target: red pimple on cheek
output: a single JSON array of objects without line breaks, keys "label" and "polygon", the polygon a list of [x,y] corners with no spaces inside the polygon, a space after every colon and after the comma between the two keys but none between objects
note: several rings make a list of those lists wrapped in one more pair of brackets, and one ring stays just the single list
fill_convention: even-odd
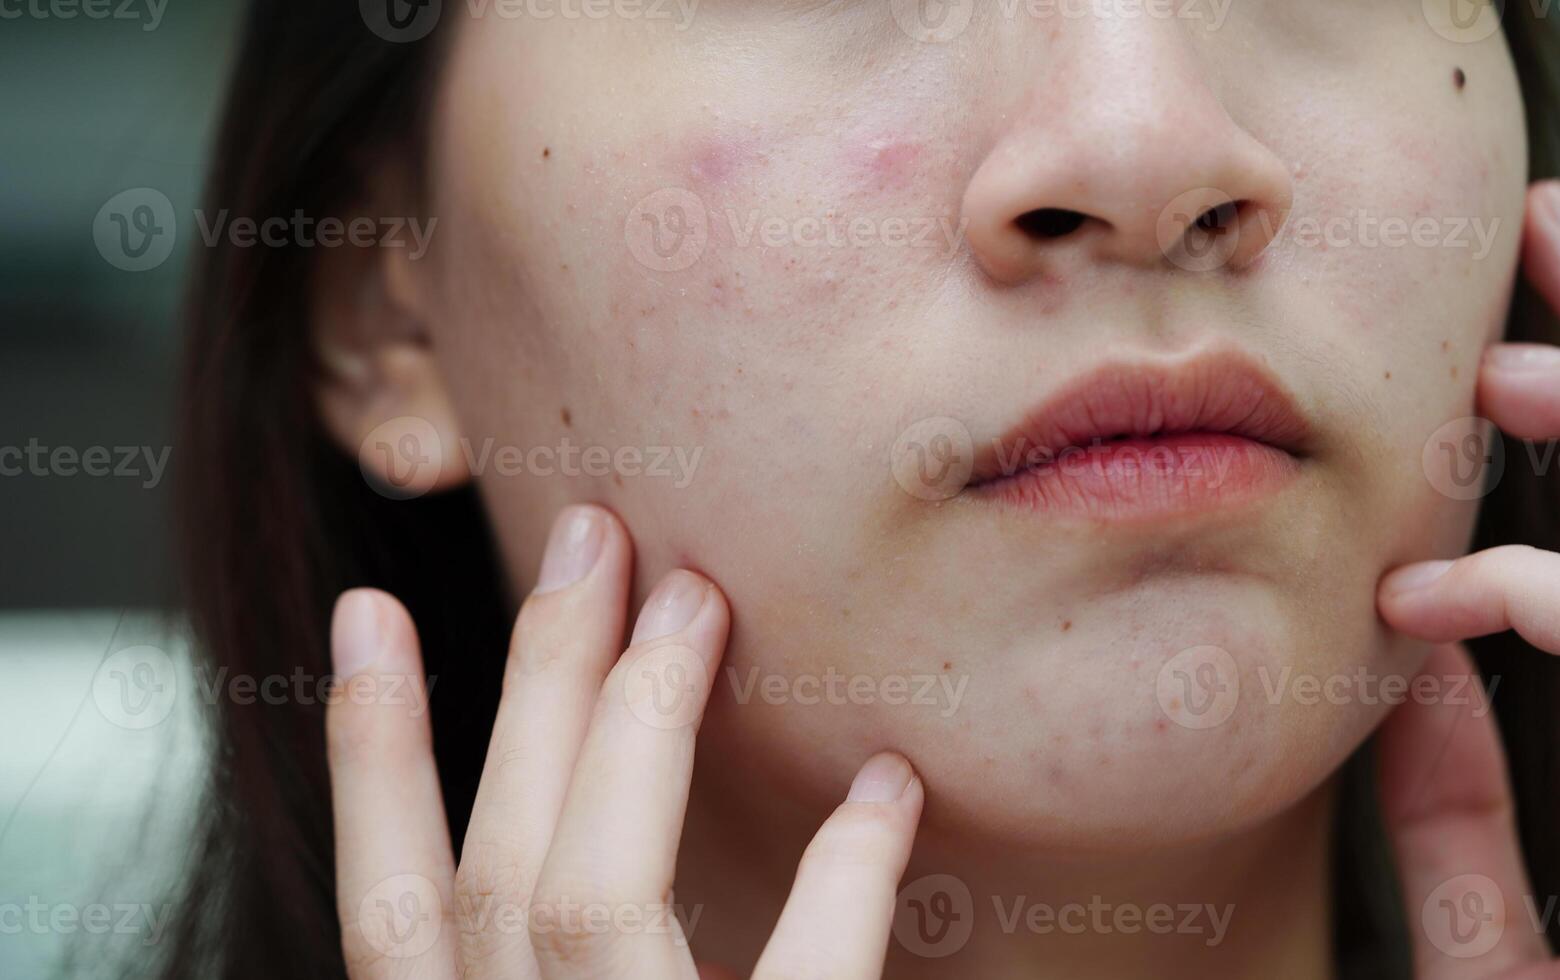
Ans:
[{"label": "red pimple on cheek", "polygon": [[862,173],[873,189],[895,188],[904,186],[914,174],[916,165],[922,153],[921,145],[914,142],[889,139],[874,139],[851,153],[853,167]]},{"label": "red pimple on cheek", "polygon": [[726,136],[710,136],[696,139],[691,145],[688,155],[687,169],[689,176],[696,185],[717,185],[725,182],[741,169],[759,159],[760,155],[751,140]]}]

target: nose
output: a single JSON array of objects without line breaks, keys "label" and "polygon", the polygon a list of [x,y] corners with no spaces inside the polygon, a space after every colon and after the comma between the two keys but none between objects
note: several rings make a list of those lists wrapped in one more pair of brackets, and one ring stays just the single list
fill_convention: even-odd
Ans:
[{"label": "nose", "polygon": [[1109,24],[1093,19],[1070,25],[1043,53],[1046,64],[1027,73],[1017,103],[964,192],[963,207],[969,245],[980,264],[995,281],[1010,285],[1092,261],[1204,271],[1246,266],[1272,242],[1292,204],[1292,182],[1288,169],[1272,151],[1231,117],[1179,25],[1162,23]]}]

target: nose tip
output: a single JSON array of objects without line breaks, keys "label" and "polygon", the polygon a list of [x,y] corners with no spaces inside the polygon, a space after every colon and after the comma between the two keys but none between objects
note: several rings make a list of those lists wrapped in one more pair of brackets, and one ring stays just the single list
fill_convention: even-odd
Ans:
[{"label": "nose tip", "polygon": [[[1204,272],[1246,266],[1269,246],[1293,202],[1289,171],[1272,151],[1235,123],[1206,88],[1200,93],[1177,92],[1173,106],[1161,100],[1139,100],[1135,110],[1115,111],[1085,102],[1019,120],[999,139],[967,185],[963,202],[969,246],[986,273],[999,283],[1020,284],[1049,268],[1094,261]],[[1090,116],[1110,118],[1110,124],[1092,127],[1079,124]]]}]

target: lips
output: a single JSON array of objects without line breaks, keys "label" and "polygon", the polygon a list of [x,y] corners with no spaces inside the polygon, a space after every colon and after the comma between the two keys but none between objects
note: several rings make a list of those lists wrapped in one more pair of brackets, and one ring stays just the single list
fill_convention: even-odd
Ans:
[{"label": "lips", "polygon": [[1112,364],[1076,379],[1030,412],[1006,434],[978,448],[967,493],[1036,511],[1122,519],[1229,505],[1276,490],[1295,474],[1306,451],[1309,427],[1291,397],[1269,373],[1243,354],[1225,353],[1178,363]]}]

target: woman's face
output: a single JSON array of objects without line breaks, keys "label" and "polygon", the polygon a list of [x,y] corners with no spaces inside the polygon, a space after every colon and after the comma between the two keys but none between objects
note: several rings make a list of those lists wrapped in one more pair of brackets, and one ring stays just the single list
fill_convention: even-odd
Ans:
[{"label": "woman's face", "polygon": [[[748,0],[530,5],[511,17],[497,0],[479,17],[463,4],[435,118],[429,213],[441,219],[427,256],[409,266],[434,355],[517,586],[528,586],[551,516],[568,501],[600,501],[619,513],[637,540],[639,593],[676,565],[708,573],[731,598],[735,632],[699,748],[706,781],[832,800],[865,756],[885,747],[905,752],[928,785],[928,833],[974,833],[1039,849],[1149,847],[1246,827],[1299,800],[1333,771],[1388,710],[1394,676],[1412,676],[1424,651],[1388,634],[1374,614],[1374,584],[1390,565],[1465,549],[1476,505],[1446,471],[1444,423],[1473,414],[1476,363],[1501,326],[1516,256],[1526,164],[1519,92],[1501,35],[1474,40],[1421,0],[1124,3]],[[1158,392],[1189,413],[1265,376],[1283,452],[1227,437],[1195,440],[1191,459],[1211,471],[1096,481],[1009,471],[962,490],[971,454],[1003,460],[1025,420],[1089,419],[1095,402],[1055,402],[1085,391]],[[1204,227],[1188,224],[1222,201],[1240,202]]]}]

